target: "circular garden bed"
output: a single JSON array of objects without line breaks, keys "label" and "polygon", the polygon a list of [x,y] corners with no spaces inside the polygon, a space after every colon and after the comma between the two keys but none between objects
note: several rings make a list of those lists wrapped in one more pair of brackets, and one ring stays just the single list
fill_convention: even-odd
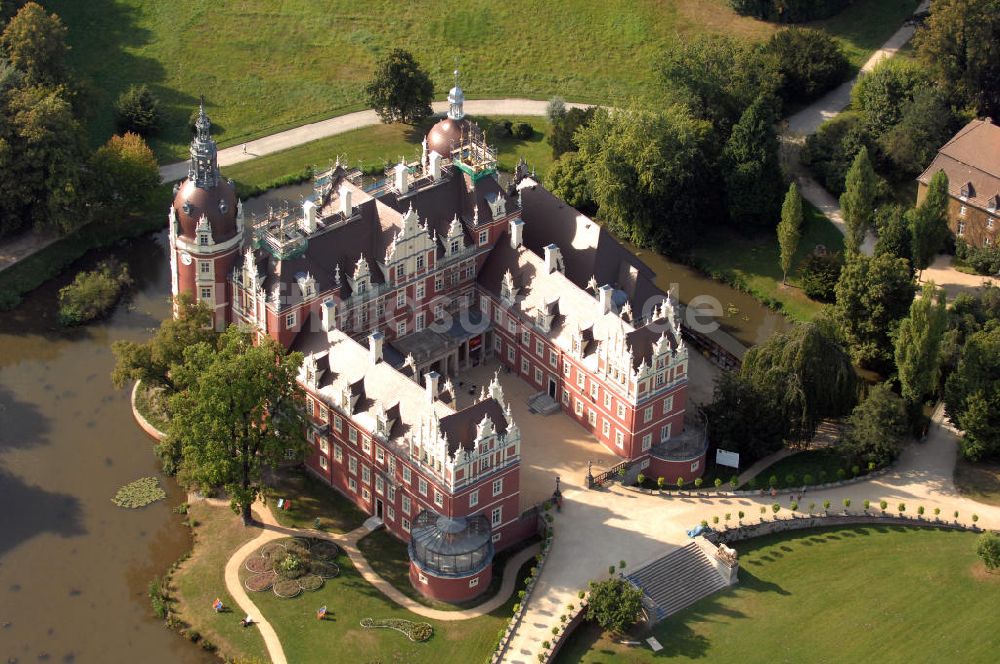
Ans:
[{"label": "circular garden bed", "polygon": [[316,591],[323,587],[325,580],[336,577],[339,573],[339,567],[334,561],[340,550],[335,543],[325,540],[297,537],[267,542],[245,560],[244,566],[248,573],[244,581],[245,588],[251,592],[262,592],[271,590],[277,597],[293,599],[304,591]]}]

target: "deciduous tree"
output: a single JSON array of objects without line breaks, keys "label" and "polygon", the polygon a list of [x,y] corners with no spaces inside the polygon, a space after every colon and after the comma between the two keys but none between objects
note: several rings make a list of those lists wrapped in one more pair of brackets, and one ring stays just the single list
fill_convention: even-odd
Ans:
[{"label": "deciduous tree", "polygon": [[598,582],[591,582],[587,611],[587,619],[596,621],[602,628],[616,635],[623,634],[638,618],[642,609],[641,600],[643,591],[621,578],[614,577]]},{"label": "deciduous tree", "polygon": [[777,228],[781,267],[783,274],[783,285],[787,280],[787,273],[790,269],[801,238],[803,217],[802,210],[802,200],[796,184],[792,183],[787,192],[781,210],[781,219]]},{"label": "deciduous tree", "polygon": [[872,388],[865,399],[854,409],[848,421],[849,428],[842,442],[844,450],[854,463],[866,465],[872,463],[882,466],[891,462],[900,454],[907,431],[907,416],[905,407],[902,401],[891,389],[887,383],[880,383]]},{"label": "deciduous tree", "polygon": [[38,3],[28,1],[9,22],[0,37],[0,47],[13,66],[24,74],[28,84],[57,85],[66,82],[65,58],[68,48],[65,42],[67,31],[58,15],[47,13]]},{"label": "deciduous tree", "polygon": [[374,74],[365,89],[369,106],[374,109],[383,123],[397,122],[412,123],[431,115],[431,103],[433,95],[433,84],[429,76],[420,66],[409,52],[398,48],[393,50],[377,64]]},{"label": "deciduous tree", "polygon": [[130,86],[126,91],[120,94],[115,103],[116,121],[118,129],[121,133],[130,132],[146,137],[152,136],[159,130],[161,121],[161,113],[159,101],[145,84]]},{"label": "deciduous tree", "polygon": [[876,215],[877,240],[874,250],[874,254],[886,254],[894,257],[906,259],[912,267],[912,240],[904,209],[899,204],[891,204],[880,207]]},{"label": "deciduous tree", "polygon": [[94,194],[98,200],[113,212],[121,214],[135,211],[144,203],[160,181],[157,162],[151,150],[139,135],[128,132],[123,136],[112,136],[105,145],[95,151],[90,160],[90,172],[93,179]]},{"label": "deciduous tree", "polygon": [[825,32],[807,28],[789,28],[777,32],[764,46],[765,51],[774,55],[782,78],[780,94],[785,101],[801,102],[813,99],[835,87],[846,79],[850,71],[850,65],[839,43]]},{"label": "deciduous tree", "polygon": [[566,152],[554,162],[549,169],[545,179],[547,188],[554,194],[570,205],[578,209],[592,206],[592,197],[590,191],[585,161],[577,152]]},{"label": "deciduous tree", "polygon": [[949,417],[963,432],[961,449],[964,456],[973,461],[1000,454],[1000,324],[991,321],[986,328],[969,336],[961,352],[957,367],[947,380],[945,392],[946,409]]},{"label": "deciduous tree", "polygon": [[941,358],[941,345],[948,323],[948,317],[944,291],[936,289],[932,281],[923,286],[922,297],[914,299],[910,306],[909,316],[901,321],[895,343],[895,359],[903,398],[912,405],[919,405],[925,397],[933,392],[938,383]]},{"label": "deciduous tree", "polygon": [[914,266],[920,272],[929,266],[937,253],[941,250],[949,232],[947,221],[948,189],[948,177],[944,171],[940,170],[932,176],[926,196],[921,204],[908,213],[908,219],[912,241],[912,250]]},{"label": "deciduous tree", "polygon": [[871,228],[876,197],[876,176],[868,156],[867,148],[862,146],[846,175],[845,190],[840,199],[841,212],[847,228],[845,239],[845,249],[849,252],[859,252],[864,240],[867,230]]},{"label": "deciduous tree", "polygon": [[277,464],[288,457],[286,452],[291,449],[293,458],[301,458],[306,449],[305,432],[307,424],[301,406],[305,396],[295,378],[303,359],[301,353],[286,353],[282,346],[265,335],[256,346],[249,335],[233,325],[220,336],[218,349],[205,342],[186,348],[184,365],[176,369],[182,389],[171,398],[171,421],[167,437],[181,444],[184,475],[203,487],[223,487],[229,496],[233,510],[241,515],[245,525],[251,522],[251,506],[262,490],[262,467]]},{"label": "deciduous tree", "polygon": [[928,85],[928,78],[924,69],[914,62],[896,58],[883,60],[871,71],[862,75],[852,90],[852,106],[858,113],[866,130],[874,137],[879,137],[899,123],[905,108],[912,99],[917,90]]},{"label": "deciduous tree", "polygon": [[836,289],[835,316],[844,335],[853,358],[864,367],[876,370],[885,375],[890,374],[893,367],[894,351],[892,336],[900,320],[907,315],[915,291],[909,265],[905,260],[884,254],[871,257],[855,254],[850,258],[842,271]]},{"label": "deciduous tree", "polygon": [[756,99],[742,114],[739,121],[733,128],[722,154],[725,186],[724,199],[732,222],[745,231],[746,227],[771,229],[778,212],[784,182],[778,158],[778,143],[773,112],[776,103],[761,96]]}]

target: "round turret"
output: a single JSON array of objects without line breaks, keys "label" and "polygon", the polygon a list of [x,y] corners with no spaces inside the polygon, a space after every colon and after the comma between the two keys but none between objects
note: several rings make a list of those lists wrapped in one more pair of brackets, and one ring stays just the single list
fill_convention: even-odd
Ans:
[{"label": "round turret", "polygon": [[192,242],[198,242],[198,225],[203,218],[207,220],[213,244],[222,243],[234,237],[238,233],[237,214],[237,197],[235,187],[231,182],[220,178],[218,183],[210,188],[199,187],[193,179],[186,179],[177,189],[173,203],[178,226],[178,235]]}]

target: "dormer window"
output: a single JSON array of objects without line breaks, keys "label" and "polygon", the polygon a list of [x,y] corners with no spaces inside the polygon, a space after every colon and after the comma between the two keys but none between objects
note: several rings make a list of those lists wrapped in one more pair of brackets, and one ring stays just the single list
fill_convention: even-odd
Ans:
[{"label": "dormer window", "polygon": [[367,290],[367,280],[359,280],[356,286],[356,290],[358,294],[364,294]]},{"label": "dormer window", "polygon": [[208,234],[200,233],[198,239],[199,245],[204,246],[208,246],[209,242]]},{"label": "dormer window", "polygon": [[449,254],[454,254],[458,253],[460,249],[460,239],[453,239],[450,244]]},{"label": "dormer window", "polygon": [[228,207],[225,201],[224,200],[220,200],[219,205],[220,212],[224,214],[228,212]]},{"label": "dormer window", "polygon": [[192,208],[192,207],[190,203],[191,202],[185,201],[182,206],[182,210],[187,214],[191,214]]},{"label": "dormer window", "polygon": [[964,199],[970,198],[975,196],[975,190],[971,182],[966,182],[962,187],[960,191],[960,196]]},{"label": "dormer window", "polygon": [[1000,194],[997,194],[991,197],[987,203],[987,210],[990,212],[996,212],[999,207],[1000,209]]}]

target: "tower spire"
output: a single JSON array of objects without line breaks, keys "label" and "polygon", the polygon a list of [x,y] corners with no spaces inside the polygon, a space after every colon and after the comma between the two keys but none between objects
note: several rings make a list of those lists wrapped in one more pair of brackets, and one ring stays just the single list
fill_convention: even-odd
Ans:
[{"label": "tower spire", "polygon": [[195,134],[190,146],[190,157],[188,178],[194,182],[197,187],[209,189],[215,187],[218,183],[220,178],[217,160],[217,146],[211,135],[211,122],[205,111],[203,96],[200,101],[198,118],[195,123]]},{"label": "tower spire", "polygon": [[456,65],[454,72],[455,84],[448,94],[449,108],[447,115],[451,120],[458,121],[464,119],[464,111],[463,107],[464,101],[464,93],[459,83],[459,70]]}]

